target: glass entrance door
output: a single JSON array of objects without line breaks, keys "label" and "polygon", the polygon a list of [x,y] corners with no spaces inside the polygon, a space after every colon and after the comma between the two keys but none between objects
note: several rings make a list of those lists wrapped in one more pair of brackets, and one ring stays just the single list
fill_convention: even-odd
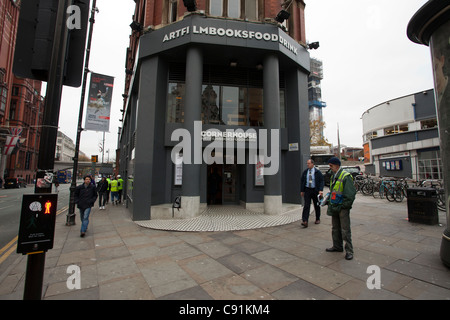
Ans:
[{"label": "glass entrance door", "polygon": [[237,185],[237,172],[236,164],[223,164],[223,184],[222,188],[223,194],[223,204],[237,204],[238,200],[236,189]]},{"label": "glass entrance door", "polygon": [[215,205],[238,204],[239,200],[237,189],[238,183],[237,168],[237,164],[217,164],[216,163],[207,166],[208,173],[207,192],[208,200],[208,205]]}]

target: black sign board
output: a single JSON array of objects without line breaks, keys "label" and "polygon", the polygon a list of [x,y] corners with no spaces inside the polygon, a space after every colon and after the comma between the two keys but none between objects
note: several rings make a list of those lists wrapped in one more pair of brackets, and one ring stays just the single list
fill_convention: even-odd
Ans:
[{"label": "black sign board", "polygon": [[17,245],[17,253],[23,253],[23,254],[49,250],[53,248],[56,213],[57,209],[57,194],[27,194],[23,195],[21,215]]}]

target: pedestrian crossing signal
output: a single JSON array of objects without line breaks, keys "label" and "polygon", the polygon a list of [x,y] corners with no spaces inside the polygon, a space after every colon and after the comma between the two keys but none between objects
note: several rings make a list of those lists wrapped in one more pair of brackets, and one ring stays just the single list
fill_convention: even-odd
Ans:
[{"label": "pedestrian crossing signal", "polygon": [[21,253],[25,254],[42,251],[46,251],[53,248],[55,225],[57,206],[58,194],[42,194],[24,194],[23,196],[18,238],[17,245],[17,253]]},{"label": "pedestrian crossing signal", "polygon": [[51,210],[50,212],[52,204],[49,200],[45,203],[45,210],[44,214],[51,214]]}]

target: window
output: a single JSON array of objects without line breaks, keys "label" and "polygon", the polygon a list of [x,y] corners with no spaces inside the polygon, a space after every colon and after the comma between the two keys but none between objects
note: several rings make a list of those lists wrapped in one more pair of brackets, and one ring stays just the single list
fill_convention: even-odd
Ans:
[{"label": "window", "polygon": [[220,87],[211,85],[202,85],[202,122],[205,124],[223,124],[221,121],[220,110],[219,106],[220,92]]},{"label": "window", "polygon": [[259,88],[248,88],[249,111],[249,120],[250,126],[264,126],[263,100],[263,89]]},{"label": "window", "polygon": [[6,107],[7,96],[8,90],[6,87],[0,87],[0,111],[5,111]]},{"label": "window", "polygon": [[167,112],[167,116],[166,121],[170,123],[180,123],[184,122],[184,106],[185,88],[185,84],[181,83],[169,83],[168,93]]},{"label": "window", "polygon": [[16,120],[16,112],[18,113],[17,107],[17,103],[16,101],[12,101],[10,106],[10,110],[9,119],[12,120]]},{"label": "window", "polygon": [[429,120],[424,120],[420,122],[421,128],[422,129],[427,129],[434,128],[438,126],[437,119],[431,119]]},{"label": "window", "polygon": [[372,138],[376,138],[378,134],[378,132],[376,131],[372,131],[374,132],[370,132],[365,135],[365,140],[363,141],[368,141],[372,139]]},{"label": "window", "polygon": [[384,131],[384,135],[389,135],[394,134],[401,133],[409,131],[408,126],[408,124],[405,124],[401,125],[397,125],[390,127],[385,128]]},{"label": "window", "polygon": [[443,168],[439,149],[434,151],[418,152],[418,175],[420,176],[417,178],[421,180],[426,179],[443,179],[443,173],[442,168]]},{"label": "window", "polygon": [[[232,86],[224,86],[208,84],[202,85],[202,101],[201,118],[203,124],[231,125],[259,127],[264,126],[263,89],[259,88]],[[169,83],[166,121],[170,123],[184,123],[184,107],[185,87],[185,83]],[[285,105],[285,96],[284,89],[280,89],[280,128],[286,128]]]},{"label": "window", "polygon": [[240,4],[241,0],[228,0],[228,17],[233,18],[240,18],[240,13],[241,9],[240,8]]},{"label": "window", "polygon": [[222,0],[210,0],[210,7],[209,11],[210,15],[217,16],[222,16],[223,14],[223,4]]},{"label": "window", "polygon": [[250,20],[258,20],[258,0],[245,0],[245,18],[246,18]]},{"label": "window", "polygon": [[169,3],[169,13],[168,22],[171,23],[176,21],[177,19],[177,4],[178,6],[177,0],[170,0]]},{"label": "window", "polygon": [[[209,14],[213,16],[224,16],[223,8],[225,7],[227,11],[226,16],[232,18],[245,18],[251,20],[258,20],[258,0],[210,0],[209,5]],[[245,17],[241,17],[241,8],[244,11]]]}]

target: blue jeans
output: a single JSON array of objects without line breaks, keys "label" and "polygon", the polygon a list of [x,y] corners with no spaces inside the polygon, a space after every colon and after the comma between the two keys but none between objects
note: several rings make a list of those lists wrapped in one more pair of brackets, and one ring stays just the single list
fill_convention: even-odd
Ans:
[{"label": "blue jeans", "polygon": [[116,192],[111,191],[111,197],[113,204],[114,202],[114,201],[119,199],[118,194],[118,192],[114,191]]},{"label": "blue jeans", "polygon": [[89,222],[89,217],[91,210],[90,206],[89,208],[81,209],[80,207],[80,216],[82,224],[81,227],[81,233],[85,233],[87,229]]}]

